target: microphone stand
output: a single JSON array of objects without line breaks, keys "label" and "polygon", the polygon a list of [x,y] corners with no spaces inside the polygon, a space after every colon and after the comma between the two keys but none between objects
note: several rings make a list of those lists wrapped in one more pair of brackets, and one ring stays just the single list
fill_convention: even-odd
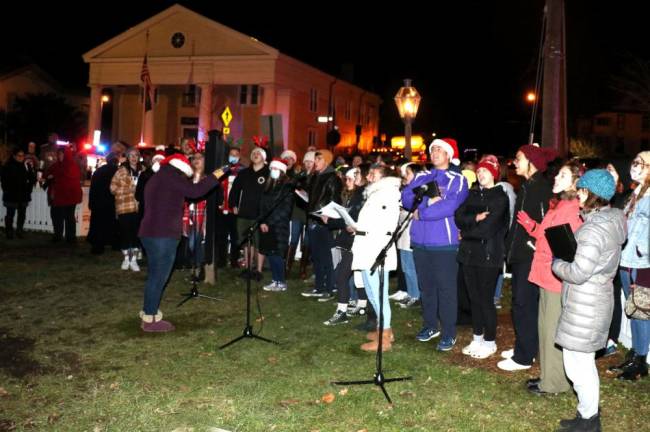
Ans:
[{"label": "microphone stand", "polygon": [[289,194],[293,193],[295,185],[290,182],[285,183],[286,189],[282,191],[266,212],[255,220],[255,222],[245,231],[245,239],[240,243],[239,248],[245,245],[249,252],[247,255],[247,266],[248,272],[246,278],[246,309],[245,326],[242,335],[234,339],[219,347],[220,350],[225,348],[245,338],[252,338],[279,345],[279,342],[262,337],[253,333],[250,316],[251,292],[252,264],[252,255],[250,252],[252,245],[253,236],[260,226],[281,203]]},{"label": "microphone stand", "polygon": [[[185,298],[177,304],[178,308],[191,299],[196,298],[206,298],[215,301],[220,301],[223,299],[202,294],[199,292],[198,288],[200,269],[199,271],[200,263],[197,263],[197,247],[203,247],[203,245],[199,244],[195,240],[193,249],[191,253],[192,266],[191,271],[191,288],[189,293],[180,294]],[[194,212],[190,211],[190,214],[192,230],[196,231],[198,229],[197,222],[197,213],[196,210]],[[196,235],[196,232],[190,232],[190,235]],[[198,203],[196,203],[197,207]]]},{"label": "microphone stand", "polygon": [[[379,331],[383,333],[384,313],[383,307],[384,295],[384,271],[385,261],[387,253],[401,235],[412,218],[414,212],[422,201],[426,188],[421,188],[416,195],[412,206],[408,211],[406,217],[398,226],[387,243],[377,256],[375,261],[370,270],[372,275],[379,268],[379,309],[378,313],[379,323]],[[378,347],[376,355],[376,368],[372,379],[368,380],[348,381],[336,381],[331,383],[335,385],[364,385],[373,384],[380,387],[388,403],[392,404],[392,401],[385,387],[386,383],[401,381],[412,380],[411,376],[391,378],[385,378],[383,371],[383,354],[382,350],[383,344],[383,338],[381,333],[378,336]]]}]

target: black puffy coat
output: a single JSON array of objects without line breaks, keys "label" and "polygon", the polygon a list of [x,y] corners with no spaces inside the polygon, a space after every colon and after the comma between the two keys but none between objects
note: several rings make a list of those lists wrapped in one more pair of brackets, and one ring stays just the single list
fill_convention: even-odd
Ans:
[{"label": "black puffy coat", "polygon": [[110,244],[114,245],[118,230],[115,207],[115,198],[110,191],[110,187],[111,181],[118,168],[117,163],[109,162],[96,170],[91,178],[91,182],[89,192],[89,200],[88,204],[91,212],[89,229],[87,240],[92,244],[98,246]]},{"label": "black puffy coat", "polygon": [[[501,187],[496,186],[489,189],[474,188],[470,190],[467,198],[461,206],[455,211],[455,222],[460,231],[461,239],[457,256],[458,261],[465,265],[484,267],[499,268],[503,265],[505,252],[504,242],[509,222],[509,201],[507,195]],[[489,215],[481,222],[476,222],[476,215],[487,210]]]},{"label": "black puffy coat", "polygon": [[552,186],[542,172],[537,172],[529,179],[522,183],[515,202],[514,215],[512,223],[506,239],[507,263],[532,262],[534,250],[526,244],[529,242],[535,243],[535,239],[527,233],[525,229],[517,222],[516,214],[523,209],[537,224],[541,222],[548,210],[550,201],[552,197]]},{"label": "black puffy coat", "polygon": [[259,248],[261,253],[265,255],[277,255],[285,258],[287,252],[290,232],[290,219],[294,204],[294,197],[293,186],[284,183],[274,182],[270,178],[266,181],[271,182],[262,195],[260,202],[260,217],[264,216],[276,204],[276,200],[281,200],[265,219],[260,223],[265,224],[269,227],[269,231],[265,233],[260,232],[260,241]]}]

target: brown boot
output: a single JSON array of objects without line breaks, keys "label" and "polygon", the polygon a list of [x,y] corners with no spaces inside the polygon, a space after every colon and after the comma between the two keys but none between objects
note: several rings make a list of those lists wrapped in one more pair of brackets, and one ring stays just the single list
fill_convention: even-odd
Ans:
[{"label": "brown boot", "polygon": [[[390,351],[392,347],[392,342],[394,341],[394,337],[392,329],[385,329],[382,334],[382,352]],[[361,349],[367,352],[377,352],[379,344],[377,339],[377,341],[372,341],[361,345]]]},{"label": "brown boot", "polygon": [[[378,331],[375,331],[367,333],[366,338],[367,339],[371,341],[377,341],[378,335]],[[390,340],[392,342],[394,342],[394,335],[392,331],[392,329],[386,329],[385,332],[389,332]]]}]

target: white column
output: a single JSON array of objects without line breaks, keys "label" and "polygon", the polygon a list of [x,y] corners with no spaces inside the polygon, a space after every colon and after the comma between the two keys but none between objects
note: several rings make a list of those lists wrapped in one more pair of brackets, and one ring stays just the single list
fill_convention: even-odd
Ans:
[{"label": "white column", "polygon": [[276,88],[274,84],[261,84],[262,94],[261,115],[271,115],[277,113],[277,93]]},{"label": "white column", "polygon": [[199,86],[201,94],[199,112],[198,142],[199,142],[208,140],[208,133],[212,128],[212,91],[213,87],[212,84],[200,84]]},{"label": "white column", "polygon": [[96,84],[90,85],[91,90],[90,97],[90,104],[89,108],[88,119],[87,142],[92,144],[94,131],[101,128],[101,117],[102,103],[101,99],[103,86]]}]

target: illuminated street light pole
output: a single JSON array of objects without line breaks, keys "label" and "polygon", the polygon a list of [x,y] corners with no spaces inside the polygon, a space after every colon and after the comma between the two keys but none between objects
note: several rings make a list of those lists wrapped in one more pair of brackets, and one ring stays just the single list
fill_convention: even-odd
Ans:
[{"label": "illuminated street light pole", "polygon": [[405,138],[404,155],[407,160],[410,161],[412,157],[411,139],[412,131],[411,125],[417,114],[418,109],[421,97],[415,88],[411,84],[411,79],[404,79],[404,86],[399,89],[394,99],[398,109],[400,116],[404,122],[405,126]]}]

